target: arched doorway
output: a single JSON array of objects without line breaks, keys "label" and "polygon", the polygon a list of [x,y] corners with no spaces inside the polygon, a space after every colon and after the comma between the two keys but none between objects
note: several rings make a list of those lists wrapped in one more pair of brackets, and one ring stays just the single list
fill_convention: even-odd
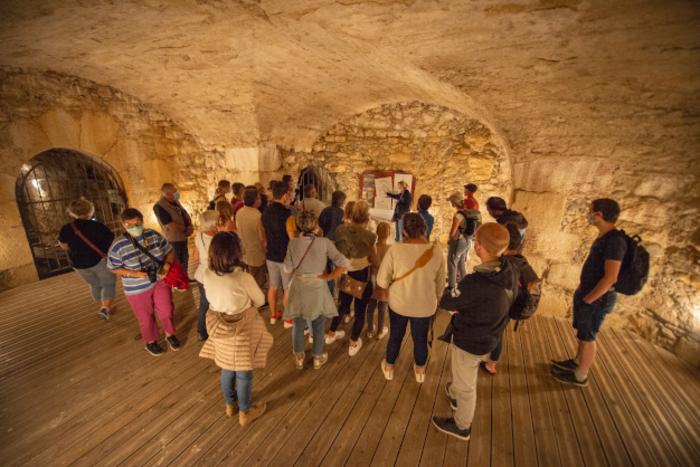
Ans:
[{"label": "arched doorway", "polygon": [[65,211],[72,200],[84,196],[95,204],[95,219],[103,223],[116,232],[120,227],[119,214],[126,206],[126,196],[119,178],[109,166],[76,151],[65,149],[52,149],[39,154],[22,166],[16,185],[16,198],[24,227],[37,270],[40,279],[70,271],[71,267],[66,253],[58,247],[57,240],[60,227],[71,220]]},{"label": "arched doorway", "polygon": [[297,189],[299,194],[299,198],[303,200],[303,187],[308,184],[313,184],[316,188],[318,195],[318,199],[322,200],[325,204],[330,204],[333,192],[336,188],[335,182],[328,172],[321,167],[310,165],[301,170],[297,183]]}]

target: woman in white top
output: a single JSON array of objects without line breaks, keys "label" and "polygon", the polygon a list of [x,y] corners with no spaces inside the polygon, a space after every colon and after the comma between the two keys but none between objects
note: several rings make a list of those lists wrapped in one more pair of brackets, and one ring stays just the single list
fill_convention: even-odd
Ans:
[{"label": "woman in white top", "polygon": [[428,347],[427,340],[432,317],[436,313],[438,301],[441,296],[445,286],[446,266],[444,258],[437,245],[429,243],[424,237],[427,227],[422,217],[416,213],[409,213],[403,216],[403,242],[390,247],[381,263],[377,276],[377,286],[388,291],[390,331],[386,354],[386,360],[381,362],[381,367],[387,381],[393,379],[393,365],[398,357],[402,341],[409,322],[414,345],[414,371],[417,382],[422,383],[425,377],[425,368],[428,356]]},{"label": "woman in white top", "polygon": [[200,353],[200,357],[213,359],[221,369],[221,386],[226,404],[226,415],[231,416],[239,410],[239,424],[245,426],[265,412],[265,404],[252,404],[252,384],[254,368],[263,368],[266,363],[267,354],[272,344],[272,338],[256,308],[265,304],[265,297],[252,275],[245,271],[240,240],[235,233],[222,232],[215,235],[211,241],[209,252],[209,268],[203,273],[203,283],[210,306],[207,316],[207,329],[209,336]]},{"label": "woman in white top", "polygon": [[208,252],[211,240],[217,232],[217,223],[219,216],[216,210],[208,210],[199,215],[199,231],[194,238],[195,247],[193,259],[198,265],[194,275],[199,292],[199,304],[197,324],[198,335],[200,341],[206,341],[208,337],[206,326],[206,315],[209,305],[203,284],[203,276],[209,265],[209,254]]}]

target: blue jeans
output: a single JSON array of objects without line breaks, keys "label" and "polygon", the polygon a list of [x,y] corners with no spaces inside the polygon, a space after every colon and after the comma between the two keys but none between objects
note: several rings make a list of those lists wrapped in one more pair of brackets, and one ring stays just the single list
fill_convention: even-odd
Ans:
[{"label": "blue jeans", "polygon": [[595,341],[598,332],[607,314],[613,310],[616,302],[616,291],[610,291],[591,304],[587,304],[583,302],[584,293],[579,290],[574,293],[573,312],[573,326],[577,331],[577,340],[589,342]]},{"label": "blue jeans", "polygon": [[406,330],[407,325],[410,321],[412,339],[414,344],[414,359],[417,366],[421,367],[426,365],[428,356],[428,337],[431,321],[431,317],[416,318],[403,316],[395,312],[389,308],[390,330],[386,353],[386,362],[389,364],[394,364],[399,354],[400,349]]},{"label": "blue jeans", "polygon": [[[310,322],[313,339],[312,356],[319,357],[323,354],[325,343],[325,317],[322,315]],[[294,318],[292,333],[293,347],[293,351],[296,353],[300,353],[304,352],[305,345],[304,338],[304,330],[307,326],[308,321],[301,318]]]},{"label": "blue jeans", "polygon": [[395,230],[396,228],[395,237],[395,241],[398,242],[402,241],[403,235],[403,221],[401,217],[400,219],[396,220],[395,223]]},{"label": "blue jeans", "polygon": [[199,292],[199,304],[197,320],[197,330],[200,338],[204,339],[208,339],[208,333],[206,327],[206,315],[209,308],[209,303],[207,298],[203,284],[197,281],[197,285]]},{"label": "blue jeans", "polygon": [[450,288],[455,288],[459,282],[466,274],[466,266],[467,256],[471,242],[460,235],[457,239],[451,240],[448,245],[448,256],[447,260],[448,272],[448,283]]},{"label": "blue jeans", "polygon": [[240,410],[246,412],[250,409],[252,401],[252,386],[253,370],[243,371],[234,371],[222,369],[220,380],[222,390],[226,404],[232,404],[237,401]]},{"label": "blue jeans", "polygon": [[90,268],[79,269],[75,269],[80,275],[90,286],[93,299],[97,302],[104,300],[113,300],[115,293],[115,288],[116,276],[107,268],[105,258],[98,263]]}]

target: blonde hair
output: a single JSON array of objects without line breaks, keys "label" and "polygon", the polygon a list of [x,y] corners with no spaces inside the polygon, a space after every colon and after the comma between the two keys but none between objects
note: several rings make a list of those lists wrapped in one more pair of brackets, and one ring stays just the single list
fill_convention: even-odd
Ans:
[{"label": "blonde hair", "polygon": [[458,208],[462,208],[464,204],[463,198],[461,194],[457,192],[453,192],[448,198],[449,203],[450,202],[453,207]]},{"label": "blonde hair", "polygon": [[214,210],[208,210],[201,213],[198,219],[201,231],[208,232],[216,230],[216,228],[219,218],[219,213]]},{"label": "blonde hair", "polygon": [[307,210],[302,210],[297,216],[296,221],[297,227],[300,231],[305,233],[309,233],[314,231],[318,224],[318,219],[316,215],[313,211]]},{"label": "blonde hair", "polygon": [[489,222],[481,225],[476,232],[476,241],[480,243],[488,253],[494,256],[500,256],[507,248],[510,240],[510,236],[506,227],[502,225],[493,222]]},{"label": "blonde hair", "polygon": [[369,206],[367,202],[363,200],[356,201],[356,203],[352,212],[351,219],[353,223],[358,224],[363,224],[369,221]]},{"label": "blonde hair", "polygon": [[232,220],[233,216],[232,207],[230,203],[225,200],[221,200],[216,203],[215,207],[218,214],[217,225],[226,225],[226,223]]},{"label": "blonde hair", "polygon": [[84,197],[80,197],[80,198],[71,202],[66,212],[72,217],[77,218],[85,216],[91,216],[94,212],[94,207],[93,203],[88,200]]},{"label": "blonde hair", "polygon": [[380,222],[377,226],[376,232],[377,236],[377,241],[383,241],[387,240],[390,235],[391,231],[391,227],[389,223],[385,222]]},{"label": "blonde hair", "polygon": [[344,211],[344,217],[346,221],[348,221],[352,218],[354,209],[356,205],[356,201],[348,201],[345,206]]}]

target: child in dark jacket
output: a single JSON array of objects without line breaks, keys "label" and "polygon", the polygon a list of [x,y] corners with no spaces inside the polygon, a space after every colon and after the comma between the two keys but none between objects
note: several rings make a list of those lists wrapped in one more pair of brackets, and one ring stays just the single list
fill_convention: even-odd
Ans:
[{"label": "child in dark jacket", "polygon": [[476,401],[476,387],[479,365],[497,346],[508,320],[510,306],[513,302],[517,288],[516,272],[511,262],[501,256],[509,244],[509,234],[505,226],[494,223],[485,223],[476,231],[475,251],[482,263],[475,267],[473,273],[464,277],[458,286],[460,294],[454,298],[449,292],[443,295],[439,306],[453,313],[451,343],[451,382],[445,385],[454,416],[446,417],[433,416],[433,424],[438,430],[462,440],[469,440]]}]

